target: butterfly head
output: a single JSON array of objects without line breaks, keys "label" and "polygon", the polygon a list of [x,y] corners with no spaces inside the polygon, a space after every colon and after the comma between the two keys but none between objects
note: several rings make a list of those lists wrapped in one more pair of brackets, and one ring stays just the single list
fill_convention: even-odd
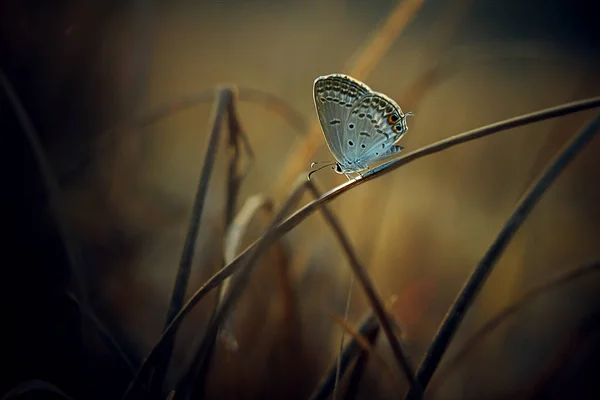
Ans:
[{"label": "butterfly head", "polygon": [[[364,170],[368,168],[366,164],[362,164],[355,161],[353,162],[346,159],[346,163],[342,163],[335,161],[332,162],[328,161],[322,161],[310,163],[313,170],[308,174],[308,179],[310,180],[311,175],[318,171],[328,167],[331,167],[332,170],[338,174],[346,174]],[[320,164],[326,164],[319,167],[316,167]]]},{"label": "butterfly head", "polygon": [[[325,168],[330,167],[336,172],[341,174],[342,173],[342,168],[339,162],[323,161],[317,161],[319,162],[315,162],[311,163],[311,168],[313,169],[308,175],[308,179],[310,180],[311,175],[320,170]],[[319,167],[316,167],[320,164],[326,164]]]},{"label": "butterfly head", "polygon": [[333,168],[334,171],[339,174],[344,174],[353,173],[364,170],[368,169],[368,165],[360,160],[345,160],[345,162],[337,162]]}]

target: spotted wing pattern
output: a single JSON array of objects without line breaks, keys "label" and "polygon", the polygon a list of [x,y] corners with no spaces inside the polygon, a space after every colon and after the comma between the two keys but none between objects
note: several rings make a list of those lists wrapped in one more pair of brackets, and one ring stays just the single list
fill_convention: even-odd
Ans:
[{"label": "spotted wing pattern", "polygon": [[353,107],[346,121],[346,134],[341,144],[343,152],[346,156],[347,160],[354,164],[364,165],[374,161],[386,158],[397,152],[399,146],[393,147],[396,142],[403,136],[406,129],[405,117],[400,108],[391,98],[379,93],[373,93],[360,99],[358,103]]},{"label": "spotted wing pattern", "polygon": [[386,95],[372,91],[367,85],[347,75],[333,74],[317,78],[314,83],[313,93],[316,110],[328,146],[331,152],[345,172],[354,172],[368,168],[369,163],[385,159],[401,151],[403,147],[394,144],[403,136],[407,129],[406,118],[398,104]]},{"label": "spotted wing pattern", "polygon": [[316,110],[328,147],[338,162],[342,162],[344,158],[342,143],[343,138],[345,135],[345,130],[343,122],[348,118],[353,107],[358,103],[359,99],[372,92],[370,88],[364,84],[346,75],[338,74],[323,76],[317,78],[314,83],[313,93]]}]

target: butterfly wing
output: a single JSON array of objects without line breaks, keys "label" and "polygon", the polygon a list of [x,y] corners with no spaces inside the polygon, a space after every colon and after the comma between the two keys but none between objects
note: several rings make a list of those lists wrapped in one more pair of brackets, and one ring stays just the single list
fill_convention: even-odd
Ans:
[{"label": "butterfly wing", "polygon": [[343,154],[356,165],[364,167],[369,163],[387,158],[403,148],[394,144],[401,139],[407,129],[406,122],[406,117],[397,103],[386,95],[374,92],[362,97],[351,109],[345,125],[347,133],[344,137],[345,141],[340,144]]},{"label": "butterfly wing", "polygon": [[349,76],[340,74],[333,74],[319,77],[315,80],[313,88],[313,93],[316,110],[327,144],[331,152],[338,162],[344,164],[348,156],[346,152],[345,139],[347,128],[346,122],[352,110],[361,98],[373,92],[368,86],[357,80]]}]

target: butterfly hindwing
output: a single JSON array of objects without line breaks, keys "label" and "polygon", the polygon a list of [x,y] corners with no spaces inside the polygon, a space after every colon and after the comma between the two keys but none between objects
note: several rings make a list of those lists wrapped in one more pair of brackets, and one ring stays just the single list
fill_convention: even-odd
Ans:
[{"label": "butterfly hindwing", "polygon": [[348,131],[346,122],[352,110],[362,97],[371,93],[371,89],[364,84],[346,75],[338,74],[329,75],[319,77],[314,81],[313,93],[316,110],[328,146],[333,155],[340,162],[344,162],[346,154],[344,148],[344,143],[347,143],[346,136]]},{"label": "butterfly hindwing", "polygon": [[373,92],[360,99],[351,110],[345,125],[348,133],[345,142],[341,143],[342,149],[347,158],[367,164],[374,161],[386,158],[392,155],[393,144],[400,139],[404,131],[398,124],[405,118],[399,106],[390,98],[382,94]]}]

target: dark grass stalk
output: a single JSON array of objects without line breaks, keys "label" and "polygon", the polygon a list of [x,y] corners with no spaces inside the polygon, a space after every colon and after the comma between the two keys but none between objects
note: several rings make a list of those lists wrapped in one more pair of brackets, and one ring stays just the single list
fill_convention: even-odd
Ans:
[{"label": "dark grass stalk", "polygon": [[161,336],[158,342],[148,355],[145,362],[139,368],[124,397],[128,399],[133,389],[139,385],[140,378],[147,375],[149,366],[154,360],[164,344],[164,340],[169,338],[181,323],[183,319],[204,296],[239,269],[248,260],[250,253],[260,245],[263,246],[266,242],[266,248],[271,245],[283,235],[293,229],[305,219],[317,210],[320,205],[331,201],[352,188],[369,180],[374,179],[402,166],[425,156],[437,153],[454,146],[463,143],[502,131],[536,122],[590,109],[600,106],[600,97],[596,97],[562,105],[503,121],[467,132],[429,145],[383,165],[377,168],[362,179],[353,180],[329,191],[317,199],[312,201],[278,224],[269,235],[264,235],[238,255],[235,260],[216,273],[201,287],[193,294]]},{"label": "dark grass stalk", "polygon": [[[522,224],[544,193],[575,157],[589,142],[600,128],[600,114],[578,133],[553,160],[531,188],[526,192],[501,231],[478,265],[469,277],[449,311],[433,341],[417,374],[417,378],[421,385],[426,388],[447,348],[460,325],[466,313],[501,255],[518,229]],[[411,399],[416,397],[418,393],[411,389],[407,397]]]},{"label": "dark grass stalk", "polygon": [[[330,226],[347,256],[349,263],[358,282],[362,287],[373,310],[380,322],[382,329],[388,340],[397,363],[404,374],[411,387],[416,384],[413,368],[400,343],[394,332],[392,325],[386,312],[383,303],[372,282],[365,267],[361,263],[347,235],[344,231],[338,219],[328,208],[325,204],[321,204],[321,211],[326,221]],[[319,192],[312,181],[306,181],[306,187],[317,200],[321,197]],[[417,393],[420,391],[416,387]]]},{"label": "dark grass stalk", "polygon": [[502,310],[489,320],[471,336],[449,362],[444,365],[444,368],[437,373],[429,386],[428,394],[430,395],[438,389],[452,372],[456,371],[459,364],[464,361],[467,356],[474,351],[483,340],[509,317],[517,312],[540,296],[554,289],[580,278],[600,270],[600,260],[577,268],[569,269],[542,283],[529,290],[511,304]]},{"label": "dark grass stalk", "polygon": [[[248,139],[243,130],[237,114],[235,98],[232,98],[227,107],[227,118],[229,134],[228,139],[229,159],[225,213],[224,230],[229,228],[234,218],[238,195],[240,186],[250,167],[254,160],[254,155]],[[196,397],[201,393],[203,393],[216,345],[217,336],[216,334],[206,351],[206,355],[203,357],[199,354],[200,350],[199,348],[193,358],[192,368],[188,371],[191,373],[186,381],[187,383],[184,387],[178,390],[178,399],[180,394],[187,398]],[[221,285],[218,289],[217,296],[211,318],[214,318],[222,299],[222,294],[225,287]],[[242,145],[249,158],[249,162],[246,168],[240,169],[241,148],[240,145]],[[229,261],[225,258],[223,263],[227,264]],[[195,397],[191,391],[198,393]]]},{"label": "dark grass stalk", "polygon": [[[233,91],[229,88],[220,88],[218,92],[217,99],[214,105],[211,120],[209,142],[205,154],[204,161],[190,218],[188,229],[183,248],[167,315],[165,323],[165,329],[168,327],[183,305],[191,271],[194,252],[201,222],[202,214],[215,161],[221,134],[222,123],[228,108],[233,98]],[[158,358],[150,385],[151,392],[160,394],[175,344],[175,334],[169,338]]]},{"label": "dark grass stalk", "polygon": [[1,398],[1,400],[11,400],[16,399],[22,396],[26,398],[31,398],[31,392],[46,392],[51,393],[56,396],[59,396],[67,400],[74,400],[66,394],[56,386],[51,383],[41,380],[35,379],[27,381],[21,383],[12,389]]},{"label": "dark grass stalk", "polygon": [[[352,400],[356,398],[358,393],[360,383],[364,374],[367,364],[369,357],[369,353],[363,349],[359,353],[354,367],[349,377],[349,381],[348,386],[346,390],[345,400]],[[377,339],[379,335],[379,328],[371,332],[365,336],[368,341],[370,346],[374,347]]]},{"label": "dark grass stalk", "polygon": [[[332,392],[335,384],[336,374],[338,363],[336,358],[332,363],[327,372],[322,379],[313,393],[310,397],[310,400],[325,400]],[[342,377],[357,354],[361,351],[361,347],[354,337],[348,342],[340,356],[340,374]],[[378,321],[374,314],[371,314],[362,321],[358,330],[359,335],[368,338],[374,335],[380,328]]]},{"label": "dark grass stalk", "polygon": [[117,358],[125,364],[127,368],[132,369],[132,362],[118,343],[94,312],[90,306],[85,280],[85,272],[81,255],[81,250],[78,245],[69,226],[61,204],[61,192],[59,183],[48,159],[35,127],[12,85],[4,73],[0,69],[0,85],[13,109],[32,150],[42,179],[43,184],[48,196],[51,210],[61,238],[67,258],[68,264],[78,295],[66,294],[75,300],[82,313],[88,320]]}]

